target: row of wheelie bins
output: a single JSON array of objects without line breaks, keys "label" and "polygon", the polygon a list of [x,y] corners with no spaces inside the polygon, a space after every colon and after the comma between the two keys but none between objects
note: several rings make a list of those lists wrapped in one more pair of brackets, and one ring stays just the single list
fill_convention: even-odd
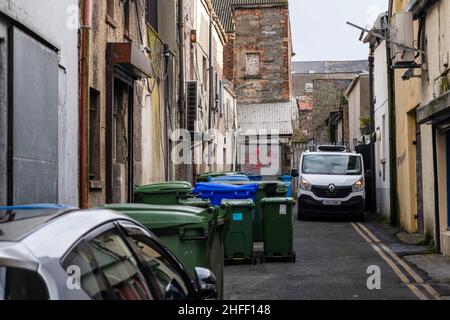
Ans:
[{"label": "row of wheelie bins", "polygon": [[132,217],[158,236],[165,244],[182,262],[193,277],[195,267],[205,267],[213,271],[217,278],[219,298],[223,298],[223,271],[225,261],[238,261],[256,263],[256,257],[253,251],[253,241],[264,241],[264,251],[263,260],[275,259],[289,259],[295,262],[295,254],[292,243],[292,210],[293,200],[286,197],[286,189],[282,183],[258,182],[232,178],[230,182],[223,178],[216,182],[200,183],[194,189],[190,183],[181,181],[148,185],[134,188],[135,204],[119,204],[106,207]]}]

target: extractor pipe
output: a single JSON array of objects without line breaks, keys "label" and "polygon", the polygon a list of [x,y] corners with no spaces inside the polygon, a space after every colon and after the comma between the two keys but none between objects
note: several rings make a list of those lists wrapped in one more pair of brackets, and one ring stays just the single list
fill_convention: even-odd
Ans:
[{"label": "extractor pipe", "polygon": [[178,21],[179,53],[179,100],[180,122],[180,128],[184,130],[187,126],[186,119],[186,105],[185,82],[185,37],[184,8],[184,0],[178,0]]},{"label": "extractor pipe", "polygon": [[89,79],[90,75],[89,71],[90,59],[90,41],[92,25],[92,0],[82,0],[82,12],[83,12],[80,31],[81,35],[80,58],[80,83],[79,114],[79,204],[80,208],[89,208],[89,188],[88,184],[89,178],[89,173],[88,164],[89,160],[88,156],[89,140],[89,86]]},{"label": "extractor pipe", "polygon": [[[370,131],[371,133],[375,132],[375,105],[374,82],[374,48],[371,44],[370,48],[369,63],[369,82],[370,114]],[[370,161],[371,165],[370,166],[372,170],[371,177],[372,184],[371,201],[372,207],[371,205],[372,214],[376,214],[376,177],[375,154],[375,144],[374,139],[371,138],[370,149]]]},{"label": "extractor pipe", "polygon": [[[389,155],[390,197],[390,222],[393,227],[399,225],[399,217],[397,212],[398,208],[397,183],[397,160],[396,137],[396,123],[395,80],[395,71],[392,67],[391,47],[390,42],[386,41],[386,49],[388,80],[388,100],[389,144]],[[390,0],[388,19],[389,25],[391,24],[391,20],[393,4],[393,0]]]}]

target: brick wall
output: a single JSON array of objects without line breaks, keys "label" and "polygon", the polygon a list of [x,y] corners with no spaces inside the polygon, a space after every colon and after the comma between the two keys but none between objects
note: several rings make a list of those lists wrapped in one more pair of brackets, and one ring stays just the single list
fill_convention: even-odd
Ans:
[{"label": "brick wall", "polygon": [[[235,28],[234,51],[233,58],[234,72],[232,76],[235,82],[238,99],[238,103],[244,104],[261,103],[282,102],[291,101],[291,40],[289,18],[289,10],[287,6],[271,6],[256,8],[241,8],[237,7],[234,13]],[[255,74],[255,69],[258,64],[258,58],[254,56],[259,54],[259,74]],[[227,63],[231,60],[228,50]],[[228,72],[229,77],[232,72]]]}]

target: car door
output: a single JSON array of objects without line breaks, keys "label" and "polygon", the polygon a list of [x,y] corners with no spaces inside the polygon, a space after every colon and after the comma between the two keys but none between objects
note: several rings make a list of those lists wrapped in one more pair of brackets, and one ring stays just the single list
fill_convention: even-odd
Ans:
[{"label": "car door", "polygon": [[152,274],[158,285],[166,300],[186,300],[197,299],[197,292],[192,281],[184,267],[170,251],[163,245],[149,234],[147,230],[135,224],[128,222],[120,222],[120,225],[123,229],[131,245],[137,253],[139,258]]},{"label": "car door", "polygon": [[79,285],[84,292],[92,299],[97,300],[154,300],[162,298],[159,288],[151,273],[142,265],[129,243],[124,237],[123,233],[114,223],[110,223],[99,228],[92,232],[78,243],[66,256],[63,260],[63,265],[66,270],[70,268],[77,268],[80,274]]}]

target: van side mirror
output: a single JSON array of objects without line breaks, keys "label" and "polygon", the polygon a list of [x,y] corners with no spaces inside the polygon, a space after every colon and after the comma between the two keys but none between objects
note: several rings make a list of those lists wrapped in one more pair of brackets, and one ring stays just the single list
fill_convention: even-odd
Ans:
[{"label": "van side mirror", "polygon": [[291,172],[291,176],[294,178],[298,178],[299,176],[299,170],[297,169],[292,169]]},{"label": "van side mirror", "polygon": [[200,298],[203,300],[218,300],[217,281],[216,276],[208,269],[197,267],[195,270]]}]

